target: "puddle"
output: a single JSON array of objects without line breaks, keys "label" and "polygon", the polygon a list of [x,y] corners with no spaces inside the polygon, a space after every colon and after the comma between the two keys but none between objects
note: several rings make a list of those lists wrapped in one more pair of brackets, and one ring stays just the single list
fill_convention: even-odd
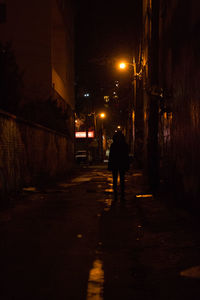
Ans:
[{"label": "puddle", "polygon": [[96,201],[99,201],[97,202],[103,203],[106,201],[104,199],[100,199]]},{"label": "puddle", "polygon": [[76,178],[72,180],[72,182],[76,183],[87,182],[88,182],[92,179],[90,177],[86,177],[80,176],[82,177],[76,177]]},{"label": "puddle", "polygon": [[137,240],[139,241],[144,235],[144,231],[142,225],[138,225],[136,229],[137,236],[136,239]]},{"label": "puddle", "polygon": [[151,198],[154,196],[151,194],[140,194],[136,195],[136,198]]},{"label": "puddle", "polygon": [[57,185],[60,187],[67,188],[75,185],[72,183],[61,183]]},{"label": "puddle", "polygon": [[180,273],[181,276],[186,277],[200,279],[200,266],[196,266],[189,268],[185,270],[184,270],[181,272]]},{"label": "puddle", "polygon": [[107,177],[107,181],[109,182],[113,182],[113,178],[111,177]]},{"label": "puddle", "polygon": [[112,203],[112,199],[110,198],[106,199],[105,198],[105,202],[107,206],[107,207],[111,207]]},{"label": "puddle", "polygon": [[93,263],[93,266],[89,273],[88,285],[87,292],[87,296],[86,300],[103,300],[103,294],[104,282],[104,278],[103,263],[100,259],[96,259]]},{"label": "puddle", "polygon": [[104,211],[109,211],[111,209],[112,203],[112,198],[107,198],[109,199],[105,199],[104,202],[106,204],[106,208],[105,206]]},{"label": "puddle", "polygon": [[102,183],[100,182],[105,182],[105,178],[99,177],[95,178],[92,178],[91,181],[93,182]]},{"label": "puddle", "polygon": [[36,188],[34,187],[27,187],[22,189],[24,190],[22,191],[31,192],[37,192]]},{"label": "puddle", "polygon": [[104,192],[108,194],[112,194],[113,193],[113,189],[105,189]]}]

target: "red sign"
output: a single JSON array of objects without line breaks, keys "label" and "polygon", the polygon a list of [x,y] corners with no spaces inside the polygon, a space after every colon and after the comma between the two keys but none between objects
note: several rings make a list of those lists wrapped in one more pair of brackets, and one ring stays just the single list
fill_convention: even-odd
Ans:
[{"label": "red sign", "polygon": [[[86,138],[86,132],[75,132],[75,137],[78,138]],[[88,134],[88,138],[94,138],[94,131],[89,131]]]}]

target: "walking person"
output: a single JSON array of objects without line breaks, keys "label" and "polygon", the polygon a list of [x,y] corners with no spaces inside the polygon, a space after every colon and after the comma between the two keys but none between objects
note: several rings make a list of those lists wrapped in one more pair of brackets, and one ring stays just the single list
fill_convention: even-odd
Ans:
[{"label": "walking person", "polygon": [[117,188],[118,174],[120,177],[120,186],[121,198],[124,199],[124,191],[125,187],[124,183],[125,179],[125,172],[129,170],[129,157],[128,146],[126,142],[125,143],[125,138],[122,132],[120,131],[119,131],[114,134],[113,139],[113,143],[111,144],[109,157],[108,164],[108,170],[112,171],[113,179],[113,187],[115,199],[117,198]]}]

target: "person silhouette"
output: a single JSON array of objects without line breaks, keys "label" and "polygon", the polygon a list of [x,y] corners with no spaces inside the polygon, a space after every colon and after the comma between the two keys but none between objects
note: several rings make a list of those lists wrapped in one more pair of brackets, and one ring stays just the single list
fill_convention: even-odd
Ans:
[{"label": "person silhouette", "polygon": [[125,177],[125,172],[129,170],[129,155],[128,146],[126,142],[125,143],[125,138],[122,132],[118,130],[113,136],[113,143],[111,144],[108,162],[108,170],[112,171],[113,181],[113,188],[115,199],[117,198],[117,186],[118,174],[120,177],[120,185],[121,197],[123,200],[124,196],[124,192],[125,184],[124,185]]}]

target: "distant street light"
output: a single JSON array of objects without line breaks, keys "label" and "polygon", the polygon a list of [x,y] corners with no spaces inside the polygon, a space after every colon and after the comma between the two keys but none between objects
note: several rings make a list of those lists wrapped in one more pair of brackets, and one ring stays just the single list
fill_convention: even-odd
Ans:
[{"label": "distant street light", "polygon": [[102,119],[105,118],[106,114],[105,116],[105,113],[100,113],[100,116]]}]

